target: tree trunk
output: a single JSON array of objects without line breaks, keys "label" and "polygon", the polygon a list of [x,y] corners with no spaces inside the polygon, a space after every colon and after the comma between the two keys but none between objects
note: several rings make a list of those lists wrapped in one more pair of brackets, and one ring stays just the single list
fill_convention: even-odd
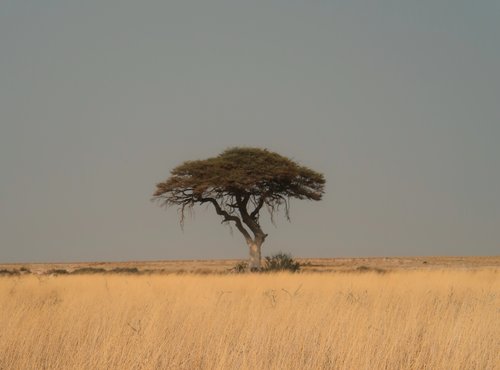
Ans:
[{"label": "tree trunk", "polygon": [[252,241],[248,243],[249,245],[249,252],[250,256],[249,261],[249,270],[252,271],[259,271],[261,268],[261,247],[262,243]]}]

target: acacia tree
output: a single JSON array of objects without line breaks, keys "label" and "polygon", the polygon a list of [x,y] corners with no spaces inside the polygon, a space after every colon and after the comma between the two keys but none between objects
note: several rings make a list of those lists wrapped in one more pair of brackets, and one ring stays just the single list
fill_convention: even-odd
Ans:
[{"label": "acacia tree", "polygon": [[267,236],[259,222],[260,212],[265,205],[273,223],[275,213],[284,208],[285,217],[289,220],[289,204],[291,198],[314,200],[320,201],[324,192],[325,179],[323,175],[278,154],[265,149],[236,147],[226,150],[216,157],[203,160],[187,161],[173,169],[169,178],[165,181],[157,184],[153,199],[159,201],[164,207],[175,206],[179,209],[181,228],[184,223],[185,211],[192,209],[194,205],[211,204],[218,215],[222,217],[222,223],[233,225],[241,232],[249,248],[250,259],[248,268],[258,271],[261,267],[261,247]]}]

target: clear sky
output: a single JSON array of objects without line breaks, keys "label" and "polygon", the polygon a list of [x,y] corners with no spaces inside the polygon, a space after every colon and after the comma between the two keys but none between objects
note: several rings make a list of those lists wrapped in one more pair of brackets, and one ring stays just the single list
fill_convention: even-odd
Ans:
[{"label": "clear sky", "polygon": [[233,237],[210,208],[200,208],[181,232],[175,209],[165,211],[149,201],[157,182],[164,180],[172,168],[185,160],[207,158],[231,146],[257,146],[276,151],[325,174],[327,185],[323,202],[292,201],[291,224],[279,217],[276,227],[264,222],[268,235],[263,254],[283,251],[307,257],[443,255],[499,255],[500,248],[500,4],[497,0],[347,1],[260,1],[4,0],[0,2],[0,262],[123,260],[213,258],[247,258],[246,244],[235,229]]}]

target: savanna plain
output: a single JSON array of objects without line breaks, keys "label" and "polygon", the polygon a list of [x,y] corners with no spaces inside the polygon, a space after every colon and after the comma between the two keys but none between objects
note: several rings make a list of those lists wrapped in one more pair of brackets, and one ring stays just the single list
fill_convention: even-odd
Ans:
[{"label": "savanna plain", "polygon": [[469,258],[361,259],[301,260],[305,265],[300,273],[235,274],[228,271],[232,261],[192,261],[110,264],[1,265],[0,288],[0,369],[468,369],[500,369],[500,300],[499,257]]}]

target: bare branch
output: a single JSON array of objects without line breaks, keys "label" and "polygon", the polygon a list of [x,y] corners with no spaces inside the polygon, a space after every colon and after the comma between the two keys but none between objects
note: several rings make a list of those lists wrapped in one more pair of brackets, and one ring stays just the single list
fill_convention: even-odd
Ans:
[{"label": "bare branch", "polygon": [[256,204],[255,208],[250,215],[251,218],[255,219],[258,217],[259,213],[265,202],[267,197],[266,193],[265,193],[261,195],[257,204]]},{"label": "bare branch", "polygon": [[223,222],[227,222],[232,221],[234,222],[238,230],[242,233],[244,237],[247,242],[253,240],[248,232],[243,226],[240,219],[236,216],[231,215],[226,211],[222,209],[222,208],[214,198],[199,198],[199,202],[204,203],[208,202],[212,203],[215,208],[217,214],[223,217],[224,217]]}]

